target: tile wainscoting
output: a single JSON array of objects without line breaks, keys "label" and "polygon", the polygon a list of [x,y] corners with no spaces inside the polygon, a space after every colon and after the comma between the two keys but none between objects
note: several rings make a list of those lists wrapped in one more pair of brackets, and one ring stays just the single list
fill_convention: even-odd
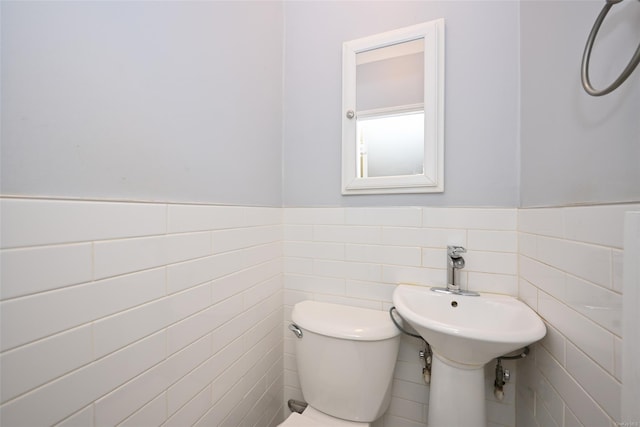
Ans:
[{"label": "tile wainscoting", "polygon": [[1,340],[1,424],[8,426],[181,426],[196,425],[262,426],[275,425],[282,417],[282,326],[281,208],[266,208],[17,199],[1,200],[2,239]]},{"label": "tile wainscoting", "polygon": [[[289,318],[292,306],[298,301],[309,299],[387,310],[391,307],[392,293],[397,283],[444,286],[446,280],[446,245],[451,244],[461,245],[467,248],[465,269],[461,271],[461,283],[469,289],[514,295],[518,294],[517,261],[517,209],[439,208],[399,207],[395,208],[284,208],[284,274],[285,318]],[[429,388],[422,378],[422,363],[418,356],[422,344],[419,339],[404,336],[396,368],[390,408],[376,426],[395,427],[422,427],[426,425]],[[495,366],[491,363],[487,368],[487,413],[490,427],[515,426],[515,386],[506,386],[504,401],[494,399],[492,386]],[[295,366],[294,337],[286,330],[285,335],[285,398],[302,399]],[[515,363],[508,362],[504,365],[513,372],[512,383],[516,380]]]},{"label": "tile wainscoting", "polygon": [[[289,398],[301,398],[290,331],[286,329],[292,305],[305,298],[389,310],[394,285],[404,282],[427,286],[445,284],[445,245],[456,244],[467,247],[467,265],[460,277],[468,289],[519,296],[545,319],[549,333],[526,360],[507,363],[513,374],[501,402],[492,395],[493,364],[487,365],[487,412],[490,427],[569,426],[613,425],[620,417],[622,331],[621,327],[623,212],[640,209],[640,204],[542,209],[460,208],[283,208],[5,198],[1,200],[2,233],[0,310],[1,423],[11,427],[25,425],[94,426],[185,425],[274,426],[288,414],[284,406]],[[422,381],[419,340],[405,337],[397,362],[390,409],[376,427],[425,427],[429,387]]]},{"label": "tile wainscoting", "polygon": [[534,356],[521,362],[517,387],[517,426],[524,427],[615,426],[621,419],[622,311],[624,221],[625,212],[638,210],[640,205],[619,205],[519,210],[519,296],[543,318],[547,325],[547,335],[535,349]]}]

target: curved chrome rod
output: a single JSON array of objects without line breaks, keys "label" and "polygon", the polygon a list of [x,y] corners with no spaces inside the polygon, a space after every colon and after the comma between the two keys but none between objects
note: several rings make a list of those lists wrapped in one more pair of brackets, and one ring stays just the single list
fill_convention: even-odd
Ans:
[{"label": "curved chrome rod", "polygon": [[606,88],[601,90],[594,89],[590,82],[588,69],[591,53],[596,36],[603,21],[609,11],[613,5],[621,2],[623,0],[606,0],[606,3],[596,20],[588,38],[583,55],[581,70],[582,84],[586,92],[593,96],[600,96],[605,95],[613,91],[621,85],[631,74],[640,62],[640,45],[639,45],[627,66],[613,83]]}]

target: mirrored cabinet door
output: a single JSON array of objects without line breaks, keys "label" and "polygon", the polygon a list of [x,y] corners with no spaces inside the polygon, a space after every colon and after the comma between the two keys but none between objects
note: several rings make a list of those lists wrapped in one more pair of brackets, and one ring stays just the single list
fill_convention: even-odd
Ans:
[{"label": "mirrored cabinet door", "polygon": [[443,192],[443,154],[444,26],[442,19],[346,42],[343,47],[343,194],[401,193],[418,192]]}]

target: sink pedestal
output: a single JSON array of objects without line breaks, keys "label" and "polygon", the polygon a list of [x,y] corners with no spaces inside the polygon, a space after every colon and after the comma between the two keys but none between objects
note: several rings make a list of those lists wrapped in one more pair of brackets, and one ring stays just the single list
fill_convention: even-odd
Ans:
[{"label": "sink pedestal", "polygon": [[453,426],[486,427],[484,366],[459,364],[438,355],[437,349],[433,349],[433,353],[427,425],[431,427],[449,427]]}]

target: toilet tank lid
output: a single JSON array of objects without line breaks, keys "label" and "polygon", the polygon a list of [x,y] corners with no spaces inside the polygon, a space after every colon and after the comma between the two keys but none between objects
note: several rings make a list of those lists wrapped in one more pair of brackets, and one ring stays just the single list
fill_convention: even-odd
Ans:
[{"label": "toilet tank lid", "polygon": [[292,319],[300,328],[319,334],[336,338],[366,341],[375,341],[387,339],[399,335],[400,331],[395,326],[391,320],[388,313],[384,311],[313,301],[303,301],[295,305],[292,312]]}]

